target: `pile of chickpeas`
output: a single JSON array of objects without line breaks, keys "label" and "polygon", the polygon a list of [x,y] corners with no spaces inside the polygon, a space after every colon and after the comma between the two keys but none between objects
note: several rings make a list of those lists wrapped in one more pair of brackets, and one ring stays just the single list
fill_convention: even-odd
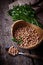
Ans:
[{"label": "pile of chickpeas", "polygon": [[32,46],[33,45],[38,43],[39,41],[39,36],[36,30],[33,28],[29,26],[21,26],[23,27],[19,27],[16,31],[15,29],[14,36],[17,40],[19,40],[21,36],[22,40],[24,41],[20,44],[19,45],[20,47],[24,47],[27,48]]},{"label": "pile of chickpeas", "polygon": [[18,49],[13,46],[11,46],[8,51],[8,52],[10,55],[14,55],[18,54]]}]

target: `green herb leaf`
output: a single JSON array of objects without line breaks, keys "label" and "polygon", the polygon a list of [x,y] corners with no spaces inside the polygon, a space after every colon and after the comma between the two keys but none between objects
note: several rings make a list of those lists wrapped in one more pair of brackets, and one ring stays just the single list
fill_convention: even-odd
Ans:
[{"label": "green herb leaf", "polygon": [[23,42],[21,38],[18,40],[16,38],[12,38],[12,41],[18,43],[16,44],[21,44]]},{"label": "green herb leaf", "polygon": [[12,41],[17,42],[17,39],[16,38],[12,38]]}]

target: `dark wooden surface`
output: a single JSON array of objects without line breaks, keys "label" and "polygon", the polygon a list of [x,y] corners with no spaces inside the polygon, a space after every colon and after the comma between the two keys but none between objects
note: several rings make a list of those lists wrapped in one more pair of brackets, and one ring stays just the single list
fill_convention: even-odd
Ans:
[{"label": "dark wooden surface", "polygon": [[[8,11],[9,7],[8,6],[9,5],[9,1],[8,0],[2,0],[0,1],[0,48],[1,50],[0,51],[2,52],[0,53],[0,63],[1,65],[43,65],[43,61],[41,60],[32,59],[33,58],[26,57],[21,55],[19,55],[15,57],[12,57],[8,55],[8,54],[5,49],[6,46],[8,45],[9,46],[13,45],[14,42],[11,40],[11,26],[13,22],[12,21],[11,17],[8,15],[7,11]],[[43,53],[43,50],[42,53],[40,52],[43,48],[42,48],[43,47],[43,44],[42,47],[40,47],[40,49],[37,48],[38,49],[38,51],[36,50],[31,51],[30,53],[35,53],[35,51],[37,51],[38,52],[39,51],[40,53],[39,54],[42,54],[43,57],[43,54],[42,54]],[[43,19],[43,12],[39,14],[38,15]],[[20,50],[24,52],[29,52],[29,50]],[[43,23],[43,21],[40,21],[41,23]]]}]

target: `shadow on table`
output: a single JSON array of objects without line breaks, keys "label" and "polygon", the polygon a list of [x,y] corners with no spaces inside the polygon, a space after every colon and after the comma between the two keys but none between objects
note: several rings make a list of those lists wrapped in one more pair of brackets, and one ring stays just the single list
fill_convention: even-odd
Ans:
[{"label": "shadow on table", "polygon": [[36,48],[32,50],[32,53],[34,53],[39,56],[43,57],[43,40],[40,45]]}]

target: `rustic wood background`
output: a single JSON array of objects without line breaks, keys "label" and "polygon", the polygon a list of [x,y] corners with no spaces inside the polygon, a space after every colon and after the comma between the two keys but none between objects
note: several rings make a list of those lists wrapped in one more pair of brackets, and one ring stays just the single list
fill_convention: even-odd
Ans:
[{"label": "rustic wood background", "polygon": [[[10,46],[13,45],[14,42],[11,40],[11,30],[10,30],[12,23],[13,23],[11,18],[8,14],[7,12],[9,8],[9,6],[8,6],[10,2],[9,0],[1,0],[0,3],[0,65],[43,65],[43,61],[42,60],[38,60],[27,57],[20,55],[19,55],[15,57],[13,57],[9,56],[5,49],[6,46]],[[41,53],[42,48],[43,49],[43,45],[42,47],[38,48],[35,50],[30,51],[28,50],[20,50],[24,52],[36,53],[36,51],[40,53],[38,54],[41,54],[43,57],[43,51]],[[42,11],[37,15],[41,17],[42,20],[43,18],[43,12]],[[43,21],[39,21],[42,23],[43,25]],[[12,3],[12,0],[11,1]],[[14,1],[15,0],[13,0],[13,1]],[[43,6],[42,5],[42,7],[43,7]]]}]

